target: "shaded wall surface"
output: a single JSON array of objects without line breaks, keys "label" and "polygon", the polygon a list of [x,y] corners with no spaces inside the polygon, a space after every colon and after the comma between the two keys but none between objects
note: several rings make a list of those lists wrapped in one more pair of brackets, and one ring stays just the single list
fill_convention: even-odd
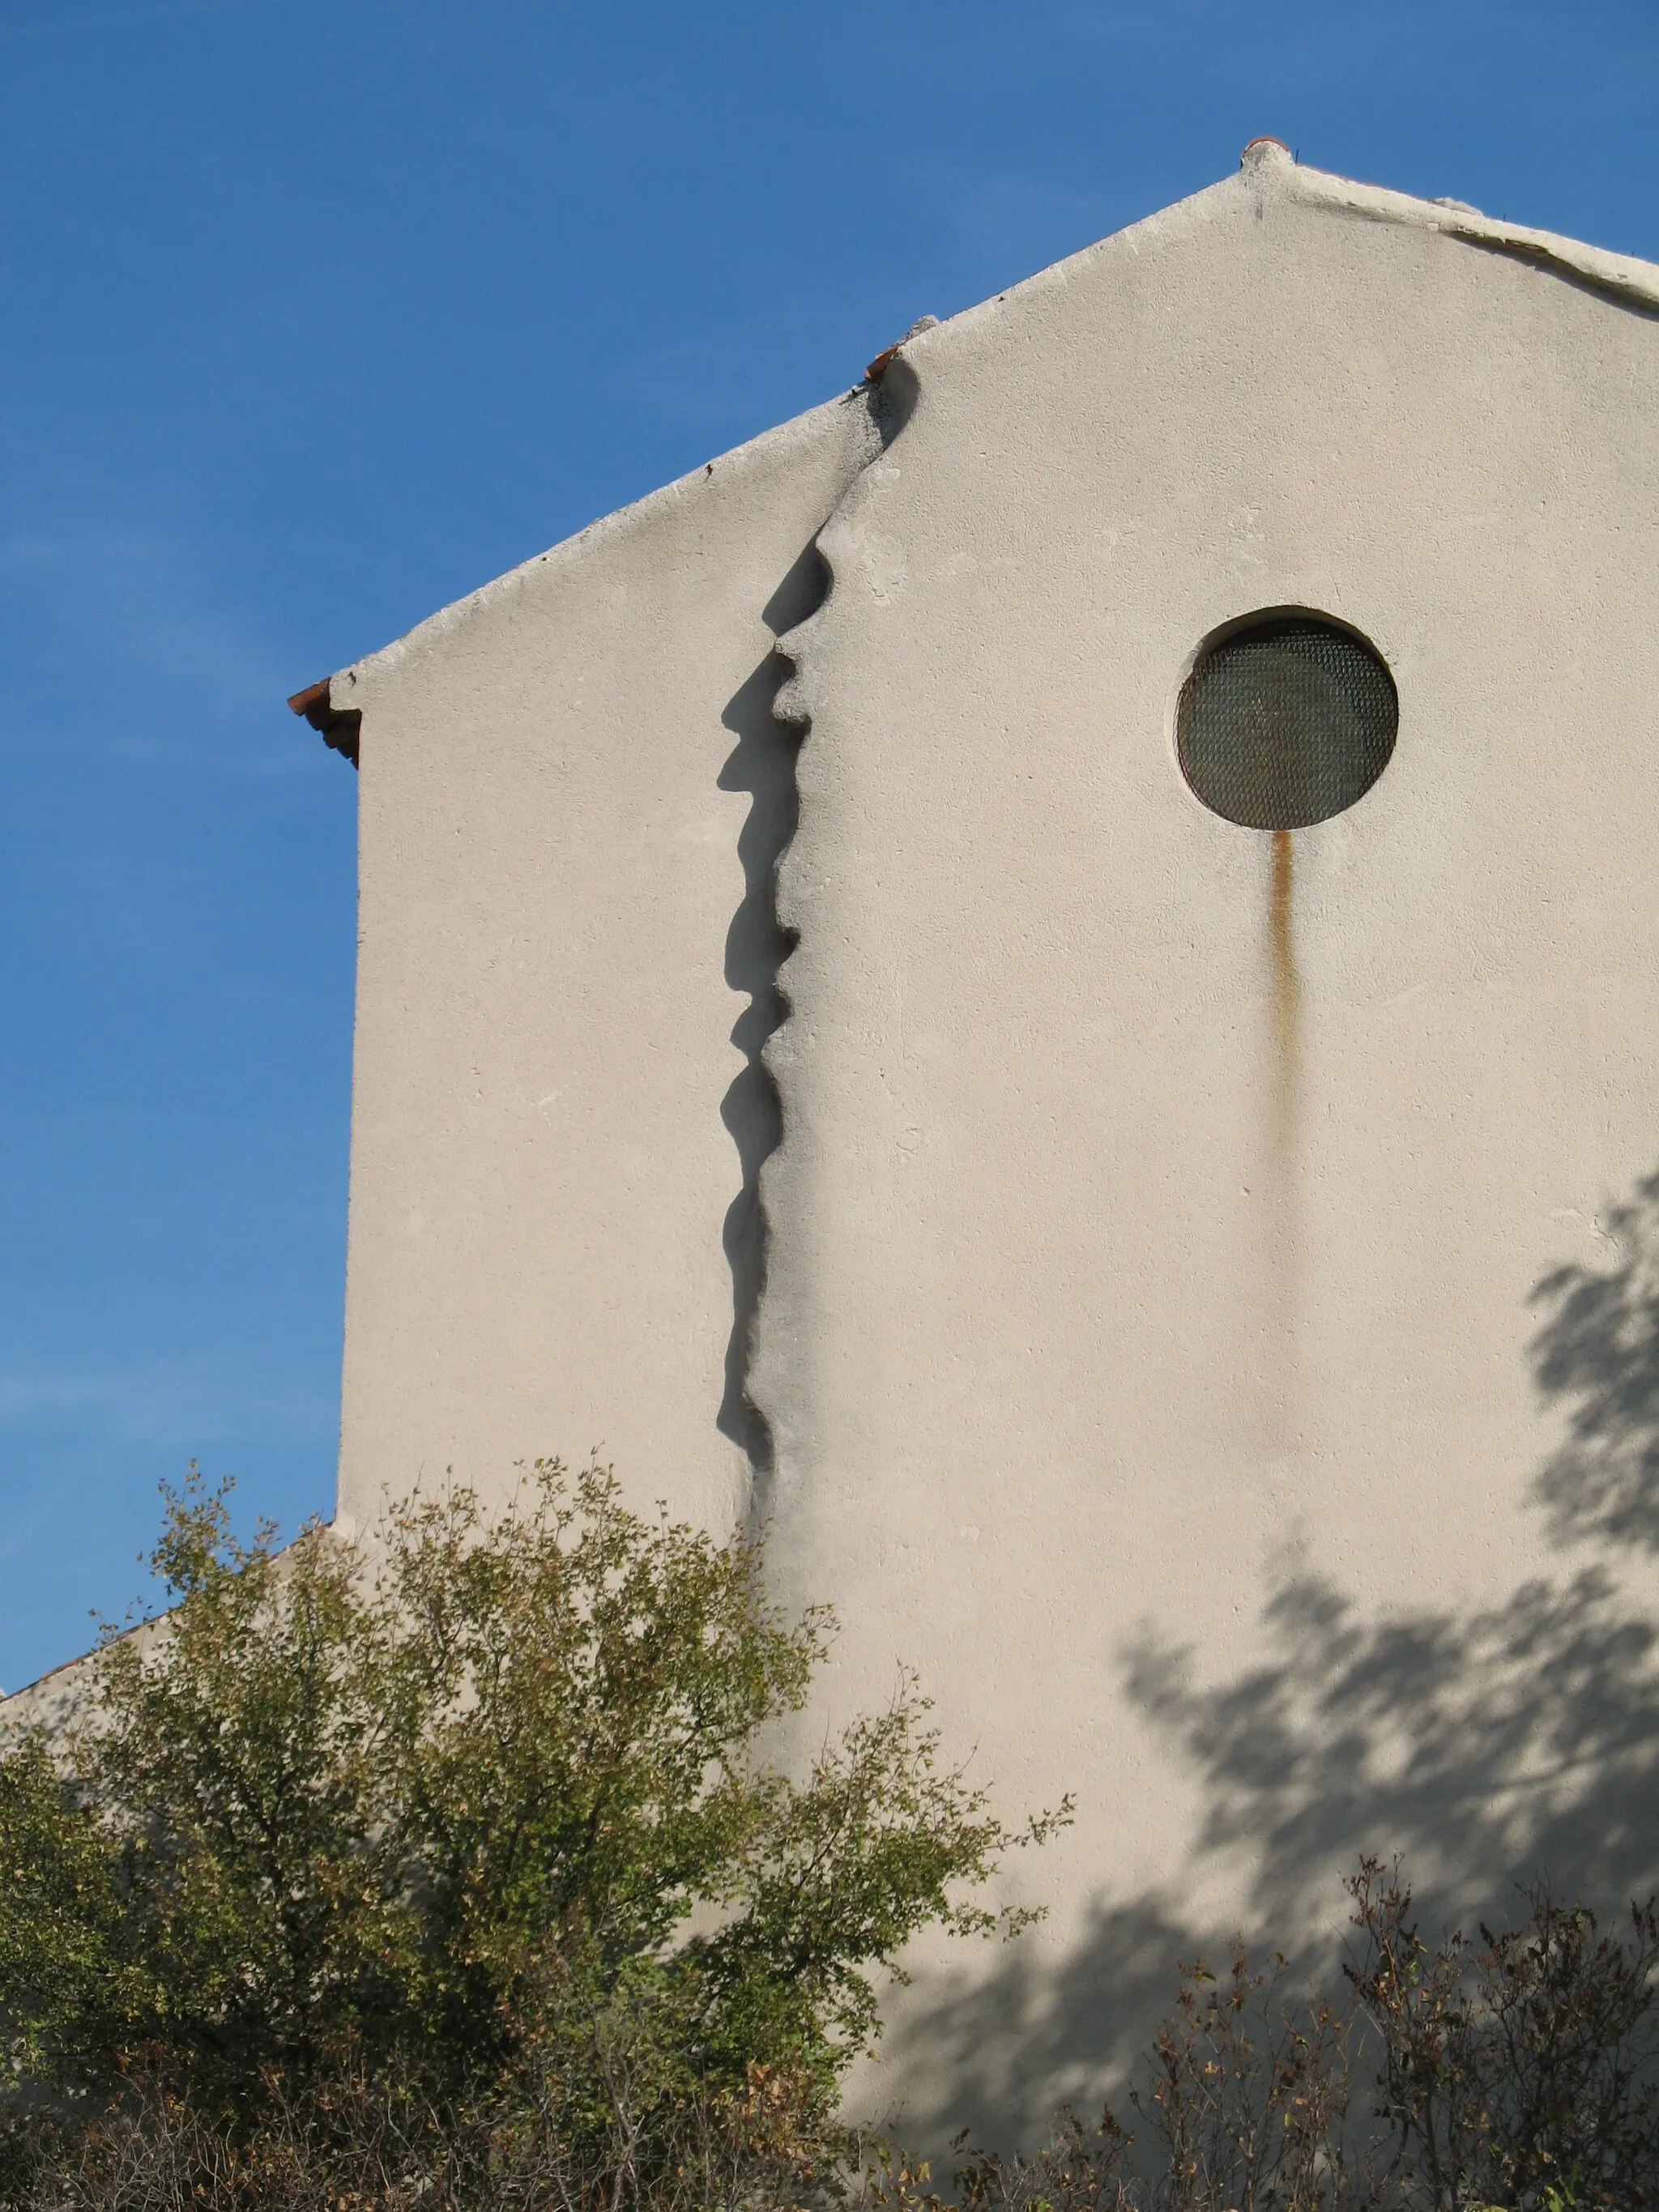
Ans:
[{"label": "shaded wall surface", "polygon": [[[1024,2118],[1104,2078],[1167,1985],[1172,1956],[1243,1923],[1316,1952],[1340,1924],[1340,1876],[1354,1850],[1407,1849],[1434,1899],[1462,1910],[1543,1858],[1599,1894],[1651,1887],[1655,1505],[1659,817],[1659,331],[1652,270],[1307,172],[1261,147],[1236,178],[907,343],[876,392],[832,404],[529,566],[335,683],[362,714],[363,907],[341,1501],[350,1516],[444,1468],[503,1481],[515,1456],[601,1442],[633,1491],[712,1522],[767,1517],[779,1591],[835,1602],[843,1632],[811,1730],[884,1699],[910,1664],[1006,1812],[1077,1796],[1075,1828],[1006,1880],[1052,1914],[1016,1953],[926,1954],[860,2099]],[[1176,698],[1201,641],[1253,609],[1322,609],[1376,643],[1401,702],[1394,759],[1356,807],[1279,842],[1206,811],[1176,764]]]}]

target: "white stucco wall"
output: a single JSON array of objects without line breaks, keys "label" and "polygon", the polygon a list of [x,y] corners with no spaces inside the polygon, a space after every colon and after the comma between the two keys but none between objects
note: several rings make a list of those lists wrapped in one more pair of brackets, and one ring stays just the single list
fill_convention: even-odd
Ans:
[{"label": "white stucco wall", "polygon": [[[793,1589],[835,1601],[844,1626],[830,1711],[869,1705],[912,1663],[1011,1808],[1078,1796],[1077,1827],[1013,1884],[1056,1908],[1021,1972],[986,1960],[989,1996],[945,2005],[931,1970],[900,2009],[892,2064],[867,2093],[1033,2106],[1089,2078],[1072,2063],[1196,1929],[1333,1927],[1352,1850],[1410,1847],[1416,1872],[1488,1897],[1543,1835],[1577,1853],[1568,1882],[1651,1880],[1654,1841],[1608,1842],[1632,1807],[1598,1804],[1590,1736],[1613,1708],[1563,1686],[1590,1658],[1547,1600],[1534,1653],[1510,1650],[1500,1743],[1492,1659],[1460,1655],[1459,1629],[1565,1565],[1534,1495],[1563,1413],[1538,1391],[1534,1290],[1552,1267],[1618,1265],[1607,1212],[1659,1163],[1659,342],[1650,271],[1494,249],[1496,227],[1312,176],[1261,148],[1238,176],[907,344],[915,411],[823,533],[835,583],[823,610],[785,641],[811,726],[780,908],[801,939],[783,977],[795,1014],[771,1043],[786,1136],[762,1183],[775,1244],[755,1385],[777,1437],[776,1563]],[[1272,836],[1219,820],[1186,789],[1172,746],[1177,689],[1206,634],[1255,607],[1322,608],[1370,635],[1394,669],[1402,709],[1394,761],[1358,807],[1291,838],[1292,884],[1275,925]]]},{"label": "white stucco wall", "polygon": [[[810,1732],[887,1697],[901,1663],[919,1668],[945,1735],[1012,1813],[1076,1793],[1077,1826],[1006,1885],[1053,1911],[1017,1954],[924,1954],[860,2101],[1019,2119],[1094,2087],[1167,1990],[1173,1956],[1238,1926],[1327,1936],[1354,1850],[1402,1849],[1443,1897],[1476,1900],[1552,1853],[1571,1884],[1618,1893],[1655,1878],[1651,1555],[1659,1548],[1659,1236],[1638,1184],[1658,1163],[1659,596],[1659,290],[1642,266],[1308,173],[1263,147],[1235,178],[908,343],[872,407],[854,397],[805,417],[533,562],[335,681],[335,706],[362,709],[362,932],[340,1501],[349,1522],[445,1468],[496,1486],[521,1456],[602,1445],[635,1492],[722,1527],[748,1509],[770,1515],[779,1590],[836,1603],[844,1632]],[[1402,709],[1393,763],[1352,811],[1292,837],[1275,905],[1273,839],[1212,817],[1182,784],[1171,742],[1176,691],[1200,641],[1236,616],[1282,605],[1323,609],[1367,634],[1393,668]],[[787,711],[811,716],[780,900],[801,942],[781,975],[793,1012],[766,1048],[781,1094],[783,1142],[759,1171],[771,1247],[748,1380],[776,1450],[733,1414],[733,1311],[757,1286],[740,1194],[773,1141],[756,1054],[772,1015],[766,872],[791,828],[796,764],[770,714],[777,629],[799,666]],[[835,583],[815,615],[808,541],[823,532]]]},{"label": "white stucco wall", "polygon": [[812,580],[801,558],[872,443],[868,409],[854,396],[815,410],[532,562],[333,681],[333,705],[362,711],[359,962],[339,1505],[349,1523],[372,1519],[381,1498],[454,1474],[490,1490],[510,1483],[515,1461],[599,1447],[636,1496],[724,1526],[744,1509],[747,1463],[739,1443],[718,1428],[733,1327],[733,1279],[722,1238],[743,1168],[720,1112],[745,1060],[731,1040],[745,999],[727,980],[757,966],[754,854],[741,850],[757,729],[769,730],[773,626],[793,619]]}]

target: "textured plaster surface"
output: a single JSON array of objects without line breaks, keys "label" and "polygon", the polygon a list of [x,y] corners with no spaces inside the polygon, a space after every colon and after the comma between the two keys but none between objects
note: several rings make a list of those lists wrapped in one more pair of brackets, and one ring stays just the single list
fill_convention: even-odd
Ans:
[{"label": "textured plaster surface", "polygon": [[333,682],[334,707],[362,709],[359,969],[339,1506],[348,1523],[372,1519],[381,1497],[454,1475],[498,1489],[520,1460],[599,1446],[638,1498],[724,1526],[744,1506],[747,1479],[733,1267],[752,1307],[757,1224],[732,1206],[767,1140],[768,1101],[743,1079],[758,1037],[732,1038],[750,990],[767,990],[765,859],[744,836],[752,809],[779,805],[771,710],[774,628],[801,611],[802,556],[871,445],[870,412],[860,397],[834,403],[710,465],[496,582]]},{"label": "textured plaster surface", "polygon": [[[1553,1562],[1531,1495],[1556,1433],[1534,1383],[1534,1286],[1553,1265],[1598,1265],[1606,1210],[1659,1160],[1659,783],[1653,770],[1659,678],[1659,337],[1651,270],[1304,172],[1258,148],[1238,175],[905,344],[909,418],[823,533],[834,582],[819,612],[783,641],[799,671],[780,707],[811,718],[779,909],[800,940],[781,977],[794,1012],[769,1045],[786,1132],[762,1179],[775,1244],[754,1384],[776,1440],[775,1561],[793,1592],[832,1600],[844,1625],[830,1711],[869,1705],[913,1664],[1007,1807],[1078,1799],[1077,1827],[1012,1885],[1056,1907],[1036,1952],[1056,1962],[1110,1911],[1142,1929],[1248,1920],[1271,1818],[1293,1830],[1298,1778],[1242,1692],[1192,1756],[1131,1644],[1186,1645],[1200,1679],[1246,1685],[1272,1658],[1261,1613],[1291,1560],[1376,1613],[1495,1606]],[[1372,638],[1395,672],[1402,712],[1393,763],[1350,813],[1279,841],[1211,815],[1184,787],[1171,741],[1177,690],[1201,640],[1254,608],[1322,608]],[[1010,2021],[994,2004],[893,2043],[895,2084],[922,2111]],[[1391,1802],[1378,1771],[1376,1801],[1293,1909],[1334,1923],[1341,1851],[1391,1848],[1433,1826],[1434,1807]],[[1413,1725],[1409,1701],[1315,1716],[1312,1741],[1340,1740]],[[1048,2076],[981,2069],[1017,2106],[1077,2085],[1062,2048]],[[1223,1836],[1209,1789],[1218,1773],[1256,1805],[1263,1832]]]}]

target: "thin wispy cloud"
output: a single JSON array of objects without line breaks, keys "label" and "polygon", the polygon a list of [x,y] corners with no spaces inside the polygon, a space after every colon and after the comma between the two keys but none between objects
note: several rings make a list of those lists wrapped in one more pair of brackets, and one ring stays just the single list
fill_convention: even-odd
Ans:
[{"label": "thin wispy cloud", "polygon": [[262,1444],[311,1443],[331,1435],[337,1417],[336,1406],[321,1391],[210,1362],[165,1360],[95,1367],[0,1370],[0,1433],[64,1431],[101,1446],[191,1450],[253,1437]]},{"label": "thin wispy cloud", "polygon": [[118,27],[192,17],[240,13],[270,5],[270,0],[157,0],[157,4],[106,8],[79,12],[45,14],[19,19],[10,16],[0,17],[0,42],[43,39],[94,30]]},{"label": "thin wispy cloud", "polygon": [[[15,659],[47,653],[64,674],[54,680],[52,726],[40,739],[60,746],[67,732],[107,757],[198,759],[200,726],[268,720],[293,687],[292,671],[257,632],[254,619],[228,602],[207,554],[164,533],[114,527],[14,533],[0,538],[0,580],[12,611],[6,624]],[[294,769],[295,756],[278,748],[240,749],[231,757],[244,774],[280,775]],[[15,701],[0,710],[15,743],[27,739]],[[182,721],[175,706],[182,686],[187,690],[191,716]]]}]

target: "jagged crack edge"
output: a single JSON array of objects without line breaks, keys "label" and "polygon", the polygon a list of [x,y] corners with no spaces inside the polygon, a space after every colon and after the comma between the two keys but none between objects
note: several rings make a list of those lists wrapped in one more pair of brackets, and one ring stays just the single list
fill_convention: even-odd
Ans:
[{"label": "jagged crack edge", "polygon": [[[758,1193],[761,1170],[782,1138],[781,1104],[776,1080],[762,1059],[765,1044],[788,1013],[779,976],[795,942],[777,913],[777,871],[799,819],[796,767],[803,733],[776,707],[791,663],[775,645],[729,702],[721,719],[739,741],[720,772],[720,787],[749,791],[753,800],[738,841],[745,893],[728,929],[725,968],[727,984],[747,997],[730,1037],[744,1060],[722,1100],[721,1116],[738,1154],[742,1182],[726,1214],[722,1241],[732,1277],[732,1317],[717,1427],[742,1447],[749,1462],[751,1519],[756,1492],[769,1481],[775,1457],[771,1429],[748,1387],[755,1328],[767,1277],[770,1231]],[[827,590],[828,571],[814,535],[775,592],[763,614],[778,635],[814,613]]]},{"label": "jagged crack edge", "polygon": [[[921,388],[915,372],[901,354],[890,362],[878,383],[866,385],[854,396],[866,407],[874,436],[868,453],[811,544],[818,566],[819,589],[811,606],[778,631],[772,657],[781,675],[771,703],[771,718],[788,752],[793,806],[788,832],[770,852],[766,896],[780,955],[769,980],[769,1005],[757,1026],[760,1033],[752,1044],[743,1043],[752,1072],[764,1079],[775,1110],[775,1134],[757,1158],[752,1184],[753,1289],[747,1312],[736,1314],[734,1347],[740,1330],[741,1399],[751,1473],[749,1519],[752,1531],[763,1529],[771,1519],[777,1470],[775,1407],[768,1407],[754,1385],[754,1342],[766,1301],[774,1212],[768,1193],[775,1163],[789,1139],[790,1119],[784,1082],[773,1050],[796,1012],[784,975],[800,942],[800,930],[780,902],[780,877],[799,826],[799,761],[812,732],[812,715],[805,678],[810,647],[838,586],[834,529],[868,471],[898,437],[913,414]],[[747,1176],[739,1206],[751,1187]]]}]

